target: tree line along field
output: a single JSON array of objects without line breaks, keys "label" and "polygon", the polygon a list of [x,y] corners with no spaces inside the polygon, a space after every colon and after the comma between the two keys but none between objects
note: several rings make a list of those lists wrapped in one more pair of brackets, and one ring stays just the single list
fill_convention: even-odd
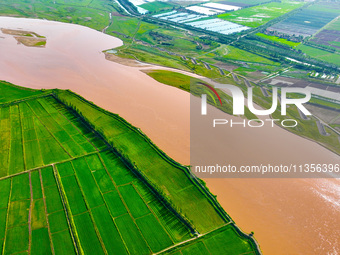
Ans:
[{"label": "tree line along field", "polygon": [[[182,250],[182,254],[196,254],[195,250],[203,244],[207,247],[200,254],[219,254],[223,250],[229,254],[259,253],[254,240],[240,231],[209,194],[205,188],[189,178],[183,167],[169,158],[157,148],[141,133],[118,116],[107,112],[69,91],[44,91],[26,90],[7,84],[0,83],[3,92],[16,90],[14,101],[0,104],[1,150],[0,207],[0,249],[3,254],[27,253],[32,254],[154,254],[162,251],[167,254],[175,250]],[[154,187],[161,187],[168,192],[163,193]],[[135,171],[126,162],[134,162]],[[142,175],[135,174],[137,169]],[[185,245],[176,245],[185,241]],[[197,233],[203,234],[196,238]]]},{"label": "tree line along field", "polygon": [[270,41],[271,41],[286,45],[290,47],[294,48],[300,44],[301,43],[295,42],[293,42],[286,39],[275,36],[268,35],[261,33],[256,33],[257,36],[261,37]]}]

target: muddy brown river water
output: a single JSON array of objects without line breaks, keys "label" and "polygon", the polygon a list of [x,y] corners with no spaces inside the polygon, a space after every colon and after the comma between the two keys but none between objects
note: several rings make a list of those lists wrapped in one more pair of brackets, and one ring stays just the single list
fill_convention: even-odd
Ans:
[{"label": "muddy brown river water", "polygon": [[[184,164],[190,164],[190,97],[188,93],[159,83],[140,71],[140,67],[129,67],[105,60],[102,50],[122,46],[121,40],[81,26],[41,20],[0,17],[0,28],[20,29],[33,31],[47,37],[46,48],[35,48],[19,45],[11,35],[0,34],[0,79],[19,85],[32,88],[51,88],[70,89],[109,111],[117,113],[148,135],[163,151],[176,160]],[[340,187],[339,180],[333,179],[242,179],[206,178],[207,185],[225,209],[242,229],[248,233],[253,230],[264,254],[340,254],[339,236],[340,224]],[[228,157],[249,164],[270,158],[272,162],[301,160],[307,162],[317,159],[326,162],[340,162],[340,157],[311,141],[301,138],[278,127],[270,129],[242,130],[237,129],[225,131],[224,139],[228,141],[227,152]],[[203,145],[218,150],[210,139],[202,139]]]}]

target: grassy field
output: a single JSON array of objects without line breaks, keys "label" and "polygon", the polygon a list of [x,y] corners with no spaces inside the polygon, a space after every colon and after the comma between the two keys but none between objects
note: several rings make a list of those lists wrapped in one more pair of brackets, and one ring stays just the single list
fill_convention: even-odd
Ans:
[{"label": "grassy field", "polygon": [[334,53],[319,49],[301,44],[301,45],[295,48],[298,49],[310,56],[317,59],[327,62],[337,65],[340,65],[340,54],[338,53]]},{"label": "grassy field", "polygon": [[237,48],[232,46],[227,46],[226,50],[224,50],[220,53],[223,58],[240,61],[258,63],[272,65],[279,65],[279,63],[278,62],[274,62],[270,60],[255,54]]},{"label": "grassy field", "polygon": [[140,5],[140,7],[141,7],[149,11],[150,12],[158,12],[164,10],[171,9],[175,6],[166,2],[162,2],[154,1],[156,2],[151,2]]},{"label": "grassy field", "polygon": [[335,30],[340,31],[340,19],[335,20],[337,21],[331,23],[328,25],[327,25],[326,29],[333,30]]},{"label": "grassy field", "polygon": [[[214,199],[204,188],[189,178],[184,167],[173,161],[160,151],[142,134],[135,128],[117,116],[106,112],[70,92],[55,90],[54,94],[37,96],[33,92],[33,97],[27,98],[25,93],[17,91],[12,103],[0,104],[2,157],[7,156],[0,162],[7,166],[0,177],[0,245],[3,254],[23,253],[34,254],[152,254],[171,248],[176,244],[194,238],[193,227],[203,234],[210,231],[209,236],[214,233],[229,232],[223,227],[230,220]],[[239,240],[235,247],[228,249],[256,251],[255,243],[244,234],[240,235],[236,228],[232,227],[234,232],[227,237],[231,240]],[[95,129],[100,129],[114,149],[124,154],[117,154],[110,149]],[[225,240],[220,239],[216,245],[223,248]],[[80,115],[93,122],[85,123]],[[21,89],[14,86],[6,92]],[[65,105],[78,105],[73,110]],[[135,162],[131,167],[130,158]],[[111,127],[104,130],[102,126]]]},{"label": "grassy field", "polygon": [[89,0],[83,1],[72,0],[70,1],[58,0],[54,1],[40,0],[39,1],[29,0],[25,1],[19,0],[10,1],[0,0],[0,15],[6,16],[6,15],[22,17],[31,17],[43,19],[54,20],[69,23],[74,23],[90,27],[100,31],[106,27],[109,23],[109,12],[117,13],[119,9],[118,3],[112,2],[98,0],[90,1]]},{"label": "grassy field", "polygon": [[129,36],[133,37],[137,31],[139,20],[136,18],[129,17],[125,17],[113,16],[112,19],[113,22],[112,23],[108,28],[107,30],[109,33],[114,31],[120,33],[124,34],[125,36]]},{"label": "grassy field", "polygon": [[[246,238],[241,237],[238,231],[236,231],[233,224],[231,224],[221,228],[218,230],[196,239],[189,242],[184,245],[168,250],[161,254],[180,254],[184,255],[199,254],[205,255],[206,254],[216,255],[225,254],[253,254],[252,249],[248,246],[248,242]],[[223,247],[218,244],[223,241],[225,244]]]},{"label": "grassy field", "polygon": [[310,101],[310,103],[318,104],[319,105],[329,107],[331,108],[340,110],[340,105],[335,103],[330,102],[325,100],[314,98],[313,97]]},{"label": "grassy field", "polygon": [[176,56],[171,56],[164,52],[161,52],[156,49],[141,45],[134,45],[130,47],[124,47],[118,48],[118,52],[117,54],[119,57],[137,59],[137,60],[145,63],[149,63],[157,65],[169,67],[183,70],[190,71],[190,69],[186,62],[181,59],[180,57]]},{"label": "grassy field", "polygon": [[4,81],[0,81],[0,104],[6,103],[15,100],[19,100],[34,96],[38,96],[42,95],[45,91],[37,90],[25,89],[21,88],[19,89],[11,84]]},{"label": "grassy field", "polygon": [[243,9],[229,13],[221,14],[217,16],[222,19],[223,19],[243,25],[250,27],[257,27],[262,25],[273,19],[278,17],[295,9],[304,5],[304,3],[298,2],[282,1],[281,3],[273,2],[261,5]]},{"label": "grassy field", "polygon": [[268,40],[271,41],[279,43],[286,45],[288,45],[290,47],[294,48],[299,45],[301,44],[299,43],[290,41],[286,39],[281,38],[276,36],[272,36],[261,33],[256,33],[256,35]]},{"label": "grassy field", "polygon": [[338,15],[339,15],[340,11],[340,7],[338,3],[336,2],[331,2],[333,1],[327,2],[328,1],[324,1],[317,3],[310,6],[307,8],[310,10],[312,10],[326,12],[332,12]]},{"label": "grassy field", "polygon": [[[269,0],[232,0],[228,1],[223,1],[227,3],[225,3],[226,5],[229,1],[231,6],[233,3],[244,4],[245,6],[250,5],[263,4],[261,3],[269,2]],[[213,1],[214,2],[224,2],[220,0],[219,0]]]},{"label": "grassy field", "polygon": [[[222,45],[213,49],[211,53],[202,54],[197,60],[197,64],[193,64],[191,59],[187,57],[185,60],[179,56],[169,54],[154,48],[138,44],[128,44],[117,49],[118,51],[116,55],[123,58],[132,58],[147,63],[151,63],[157,65],[170,67],[192,72],[212,79],[218,82],[234,84],[234,80],[230,77],[226,76],[229,72],[224,69],[224,75],[221,74],[218,68],[211,66],[210,71],[205,67],[201,61],[212,64],[221,65],[245,65],[252,66],[250,71],[258,73],[257,71],[265,71],[269,73],[277,71],[280,68],[281,64],[273,61],[262,56],[254,54],[238,48],[231,46]],[[190,53],[185,54],[185,56],[189,56],[197,54],[198,50],[194,50]],[[252,74],[244,73],[247,76],[252,77]],[[172,32],[168,31],[168,34],[172,35]]]},{"label": "grassy field", "polygon": [[191,82],[195,81],[199,81],[199,80],[183,74],[164,70],[154,70],[150,71],[145,72],[153,78],[158,81],[164,84],[176,87],[188,92],[190,92],[190,86]]}]

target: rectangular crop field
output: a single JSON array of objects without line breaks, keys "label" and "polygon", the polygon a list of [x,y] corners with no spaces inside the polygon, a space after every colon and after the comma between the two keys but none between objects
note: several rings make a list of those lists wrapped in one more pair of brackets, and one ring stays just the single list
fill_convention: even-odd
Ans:
[{"label": "rectangular crop field", "polygon": [[336,65],[340,65],[340,54],[338,53],[334,53],[308,46],[304,45],[300,45],[296,48],[298,49],[310,56],[318,59],[324,61],[335,64]]},{"label": "rectangular crop field", "polygon": [[270,27],[271,30],[275,30],[281,33],[286,34],[298,36],[300,35],[306,37],[304,36],[309,36],[314,34],[328,23],[338,16],[338,14],[330,11],[324,11],[313,8],[307,8],[295,13],[295,14],[280,22]]},{"label": "rectangular crop field", "polygon": [[266,23],[271,20],[291,11],[304,5],[305,4],[300,2],[286,1],[282,1],[281,3],[275,2],[247,8],[232,12],[218,15],[219,18],[223,19],[249,27],[257,27],[262,25]]},{"label": "rectangular crop field", "polygon": [[[140,248],[147,254],[151,252],[157,252],[165,248],[190,237],[189,231],[178,218],[165,207],[149,189],[147,186],[131,173],[112,152],[108,151],[98,154],[94,154],[68,162],[56,165],[62,189],[65,195],[65,202],[69,205],[71,217],[75,219],[75,230],[80,236],[80,244],[85,243],[83,249],[89,251],[94,247],[103,247],[99,249],[111,253],[115,250],[109,239],[113,237],[118,241],[114,244],[117,250],[121,250],[122,254],[126,251],[133,253]],[[89,233],[85,233],[83,224],[89,226],[91,220],[93,228]],[[119,182],[120,177],[129,176],[124,183]],[[93,244],[88,246],[86,241],[91,236]],[[129,226],[129,231],[124,230],[126,229],[125,223]],[[94,233],[98,235],[94,239]],[[136,244],[132,240],[138,240]],[[80,223],[82,222],[83,217],[85,223]],[[158,203],[154,205],[150,202]]]},{"label": "rectangular crop field", "polygon": [[[11,178],[0,180],[1,193],[0,206],[0,241],[3,254],[7,254],[27,252],[34,254],[51,254],[62,245],[53,239],[54,233],[61,230],[65,231],[64,243],[69,245],[64,247],[64,253],[59,254],[74,254],[74,248],[66,218],[60,198],[59,192],[53,174],[52,178],[45,182],[43,176],[49,176],[50,168],[45,168],[27,173],[23,173]],[[58,213],[49,213],[47,204],[54,204],[61,206],[51,206],[57,209]],[[56,193],[51,193],[46,190],[56,187]],[[58,217],[53,216],[58,214]]]},{"label": "rectangular crop field", "polygon": [[19,87],[4,81],[0,81],[0,103],[3,103],[10,102],[14,100],[18,100],[34,96],[42,95],[44,92],[40,90],[36,90],[25,88],[20,87],[20,89],[18,89]]},{"label": "rectangular crop field", "polygon": [[[262,4],[265,2],[270,2],[270,0],[265,1],[263,0],[229,0],[231,1],[225,0],[217,0],[216,2],[224,4],[237,6],[244,7],[253,5]],[[215,2],[214,0],[213,2]]]},{"label": "rectangular crop field", "polygon": [[0,136],[1,164],[0,177],[18,173],[24,170],[32,169],[53,163],[88,154],[96,151],[105,148],[105,144],[98,138],[68,110],[51,96],[30,100],[9,106],[0,107],[1,127]]},{"label": "rectangular crop field", "polygon": [[155,2],[151,2],[140,5],[139,7],[143,8],[149,11],[150,12],[159,12],[161,10],[171,9],[175,6],[171,4],[167,3],[169,2],[164,2],[156,1]]},{"label": "rectangular crop field", "polygon": [[[208,254],[212,255],[231,254],[254,254],[252,245],[250,245],[249,239],[240,236],[239,232],[235,228],[231,223],[229,225],[222,227],[219,229],[200,238],[198,238],[185,244],[184,246],[172,249],[161,254],[178,254],[174,252],[178,252],[184,255],[199,254],[203,255]],[[223,245],[220,244],[223,243]]]}]

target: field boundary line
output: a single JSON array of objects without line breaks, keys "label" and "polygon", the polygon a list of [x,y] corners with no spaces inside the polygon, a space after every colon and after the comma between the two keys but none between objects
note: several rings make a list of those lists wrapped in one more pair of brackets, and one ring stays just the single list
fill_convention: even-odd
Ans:
[{"label": "field boundary line", "polygon": [[[171,235],[163,225],[155,213],[149,205],[150,204],[146,202],[144,196],[141,195],[137,187],[132,183],[131,183],[133,187],[136,191],[138,195],[142,198],[143,201],[149,209],[151,214],[154,216],[162,228],[169,237],[170,239],[173,243],[174,244],[176,243],[173,239]],[[155,195],[155,198],[164,205],[165,208],[168,209],[157,197],[156,194],[153,193],[151,189],[149,189],[143,182],[143,186],[144,184],[149,191]],[[173,215],[176,218],[181,222],[180,218],[179,220],[177,216],[177,215],[174,214],[169,210]],[[136,220],[140,218],[142,218],[148,215],[150,214],[148,214],[146,215],[144,215],[138,218],[136,218]]]},{"label": "field boundary line", "polygon": [[12,191],[12,179],[10,179],[10,189],[8,203],[6,216],[5,231],[5,235],[3,241],[2,254],[5,254],[5,248],[7,236],[8,224],[9,214],[11,201]]},{"label": "field boundary line", "polygon": [[[42,191],[44,205],[45,213],[46,220],[47,226],[51,248],[52,254],[54,255],[55,253],[54,247],[52,239],[52,234],[50,228],[48,216],[47,209],[46,199],[45,192],[45,188],[43,184],[41,172],[42,169],[40,169],[38,170],[39,176],[40,184]],[[31,176],[31,171],[30,174]]]},{"label": "field boundary line", "polygon": [[[18,112],[19,118],[17,119],[19,119],[21,134],[21,141],[22,145],[23,159],[24,169],[26,169],[27,168],[26,159],[25,147],[24,134],[24,129],[22,125],[21,113],[19,105],[17,106],[18,108]],[[29,175],[30,177],[30,174]]]},{"label": "field boundary line", "polygon": [[[78,145],[85,153],[86,154],[85,148],[84,150],[81,146],[80,146],[78,142],[76,142],[70,134],[66,131],[62,125],[58,123],[47,109],[39,100],[38,98],[37,100],[36,100],[41,107],[48,113],[49,117],[51,117],[60,128],[67,133],[74,143]],[[54,108],[59,112],[51,103],[50,105]]]},{"label": "field boundary line", "polygon": [[8,121],[10,126],[9,129],[9,136],[8,140],[9,144],[8,155],[7,159],[8,161],[7,168],[7,172],[6,172],[8,176],[10,173],[10,164],[11,154],[12,144],[11,140],[12,135],[11,120],[12,119],[11,116],[11,111],[9,106],[9,116]]},{"label": "field boundary line", "polygon": [[336,17],[325,25],[325,26],[322,27],[311,36],[308,40],[308,41],[314,39],[316,35],[317,35],[324,30],[327,30],[327,26],[328,27],[332,24],[336,22],[340,17],[340,15],[339,15]]},{"label": "field boundary line", "polygon": [[[85,154],[82,154],[84,155],[87,153],[83,147],[82,149],[82,147],[79,143],[74,140],[73,136],[68,133],[65,129],[63,125],[59,124],[47,109],[39,100],[38,98],[37,101],[39,104],[48,114],[59,127],[67,133],[74,143],[78,145],[81,149],[82,150],[83,150]],[[84,136],[80,130],[71,122],[66,118],[66,116],[60,112],[59,111],[52,103],[48,102],[47,103],[51,106],[62,116],[72,125],[76,128],[80,135],[81,134],[95,149],[96,150],[98,151],[98,148],[97,148],[88,140],[86,136]],[[78,155],[81,156],[83,156],[82,155]]]},{"label": "field boundary line", "polygon": [[[90,218],[96,234],[99,241],[101,247],[102,247],[104,254],[108,254],[106,248],[99,231],[96,223],[92,214],[91,208],[87,200],[86,199],[86,195],[81,184],[79,180],[78,175],[75,169],[75,167],[72,163],[72,165],[74,172],[74,176],[78,185],[83,198],[83,200],[87,209],[87,211],[79,214],[77,215],[88,213],[88,214]],[[85,161],[90,171],[91,177],[93,178],[94,182],[95,180],[92,174],[91,169],[88,164],[86,159],[84,158]],[[97,207],[104,205],[105,205],[105,201],[102,195],[103,194],[100,194],[102,198],[104,203],[100,205],[96,206]],[[100,192],[100,190],[96,182],[95,182],[99,192]]]},{"label": "field boundary line", "polygon": [[[74,158],[62,145],[59,140],[57,140],[53,133],[48,129],[44,123],[40,118],[34,111],[30,105],[28,104],[27,104],[28,106],[39,121],[53,138],[66,153],[70,158]],[[43,109],[49,114],[45,109],[45,108]],[[39,102],[38,103],[41,105]]]},{"label": "field boundary line", "polygon": [[38,145],[41,158],[41,162],[44,163],[43,159],[41,146],[39,141],[37,132],[36,128],[36,124],[33,118],[33,117],[32,115],[32,120],[34,132],[36,136],[37,140],[37,143]]},{"label": "field boundary line", "polygon": [[[127,214],[130,216],[137,228],[141,237],[142,237],[146,244],[149,250],[152,251],[148,243],[145,239],[144,236],[141,231],[130,211],[130,210],[121,194],[121,193],[116,184],[114,182],[112,177],[112,182],[113,182],[117,192],[122,202],[127,210]],[[114,220],[109,209],[107,205],[104,197],[93,175],[92,170],[89,165],[87,161],[88,160],[85,160],[91,172],[91,176],[92,176],[97,186],[102,198],[104,202],[104,204],[109,212],[112,219],[114,222]],[[117,229],[120,235],[120,232],[118,226],[116,226]],[[105,166],[101,160],[102,165],[105,167],[106,170],[106,164]],[[91,213],[91,219],[92,217],[92,211]],[[126,250],[128,251],[128,249],[126,246]],[[131,184],[128,185],[132,185],[132,182]],[[111,177],[111,175],[108,176]],[[100,159],[99,155],[98,156]],[[89,211],[91,210],[90,208]],[[125,246],[125,241],[124,244]],[[122,239],[123,241],[123,238]]]},{"label": "field boundary line", "polygon": [[204,246],[209,253],[211,255],[212,255],[210,251],[206,245],[206,244],[203,239],[202,242]]},{"label": "field boundary line", "polygon": [[39,98],[46,97],[53,95],[53,92],[51,91],[47,92],[45,93],[47,94],[36,95],[21,99],[17,100],[15,100],[8,102],[0,104],[0,108],[5,107],[9,107],[9,106],[18,104],[23,102],[30,101],[34,100]]},{"label": "field boundary line", "polygon": [[33,194],[32,183],[31,172],[28,173],[29,177],[30,193],[30,202],[29,215],[28,219],[29,235],[28,250],[28,254],[31,254],[32,240],[32,217],[33,203],[34,205],[33,198]]},{"label": "field boundary line", "polygon": [[[205,186],[200,182],[196,176],[194,176],[188,167],[182,165],[171,158],[159,148],[138,128],[129,123],[123,118],[104,109],[87,100],[81,96],[69,90],[54,90],[53,94],[57,101],[74,110],[84,121],[86,123],[109,145],[113,152],[117,156],[123,161],[124,165],[130,169],[137,177],[145,182],[150,189],[154,190],[157,197],[167,204],[167,208],[177,215],[186,226],[191,229],[193,234],[199,234],[195,228],[191,223],[173,203],[171,200],[162,195],[161,191],[157,185],[150,181],[148,177],[131,162],[130,158],[123,155],[115,148],[113,142],[111,145],[108,141],[109,139],[105,134],[101,134],[101,130],[98,131],[92,122],[87,119],[79,109],[75,106],[71,99],[73,98],[78,100],[82,103],[118,121],[128,129],[132,130],[141,136],[160,156],[162,158],[171,165],[183,171],[196,188],[198,189],[213,207],[217,213],[225,223],[231,222],[231,218],[222,207],[217,200]],[[250,242],[251,246],[255,248],[257,254],[261,254],[257,241],[251,236],[245,233],[238,227],[234,225],[236,230],[246,239]],[[59,96],[60,92],[63,92],[66,98]],[[70,99],[66,97],[72,97]]]},{"label": "field boundary line", "polygon": [[[81,135],[94,147],[97,152],[101,151],[86,137],[86,136],[82,134],[81,130],[75,125],[61,112],[57,109],[58,113],[69,122],[72,126],[76,128]],[[55,99],[55,96],[54,98],[53,94],[50,95]],[[56,101],[60,104],[57,100]],[[66,106],[65,108],[67,109]],[[73,112],[72,114],[74,115]],[[53,116],[52,118],[54,119]]]},{"label": "field boundary line", "polygon": [[202,238],[205,236],[210,234],[214,232],[222,229],[229,225],[234,224],[231,221],[215,229],[203,234],[201,234],[197,236],[186,240],[169,247],[163,250],[156,253],[153,253],[153,255],[157,255],[162,254],[165,252],[175,248],[178,247],[182,246],[182,245],[187,243],[190,242],[201,239]]},{"label": "field boundary line", "polygon": [[38,170],[49,167],[50,166],[56,165],[68,162],[70,162],[77,159],[89,156],[95,154],[107,151],[109,149],[107,148],[98,152],[96,151],[90,153],[85,155],[74,158],[70,158],[65,160],[52,163],[45,165],[30,169],[26,170],[13,174],[1,177],[0,176],[0,181],[3,180],[17,176],[23,174]]},{"label": "field boundary line", "polygon": [[[115,226],[125,248],[128,254],[131,254],[129,250],[128,249],[126,242],[125,242],[121,233],[115,221],[115,219],[126,214],[126,213],[129,214],[128,210],[124,213],[118,216],[114,217],[113,217],[111,212],[104,197],[104,194],[111,192],[113,191],[109,191],[105,193],[103,193],[102,192],[102,196],[106,207]],[[125,202],[122,197],[118,189],[118,187],[116,183],[114,181],[111,175],[107,169],[107,167],[104,162],[104,161],[100,155],[100,153],[98,153],[98,157],[102,164],[106,172],[114,186],[117,193],[122,202],[125,207],[125,209],[127,209],[127,205],[126,207]],[[95,181],[97,184],[98,185],[97,181],[95,179]],[[91,173],[93,176],[92,170]],[[117,159],[119,159],[118,156]],[[101,190],[99,191],[101,192]]]},{"label": "field boundary line", "polygon": [[71,210],[69,207],[68,201],[60,179],[61,179],[56,169],[54,163],[52,166],[55,179],[59,193],[63,206],[68,225],[69,229],[68,229],[70,233],[75,250],[77,255],[81,254],[84,254],[81,245],[76,229]]},{"label": "field boundary line", "polygon": [[[136,168],[136,166],[132,165],[129,157],[124,156],[115,148],[113,144],[110,144],[106,135],[97,130],[93,124],[78,110],[77,112],[78,116],[82,118],[96,134],[104,140],[112,151],[124,164],[130,170],[151,189],[152,189],[159,199],[164,201],[163,204],[168,204],[166,207],[178,216],[185,225],[190,228],[193,234],[197,232],[196,228],[195,228],[185,216],[172,205],[172,201],[163,196],[159,191],[155,184],[151,182],[147,176],[140,170]],[[107,111],[92,103],[87,100],[79,95],[71,91],[67,90],[63,90],[63,92],[67,93],[71,96],[79,100],[83,103],[104,114],[110,117],[112,117],[123,125],[128,129],[136,133],[149,144],[156,153],[167,162],[182,171],[185,169],[188,170],[186,167],[175,161],[157,147],[140,129],[134,126],[129,123],[124,119],[118,115]],[[75,106],[72,105],[72,103],[67,102],[67,99],[60,99],[58,95],[59,90],[55,90],[56,92],[54,95],[57,100],[61,103],[74,110],[75,110]]]}]

